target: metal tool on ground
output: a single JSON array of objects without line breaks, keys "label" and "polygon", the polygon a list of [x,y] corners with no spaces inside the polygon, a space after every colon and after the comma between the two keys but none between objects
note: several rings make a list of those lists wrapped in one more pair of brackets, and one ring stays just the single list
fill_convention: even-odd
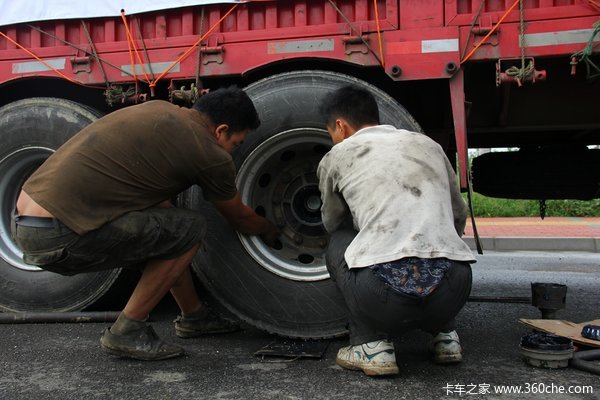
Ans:
[{"label": "metal tool on ground", "polygon": [[568,286],[554,283],[531,283],[532,297],[532,305],[540,309],[543,319],[555,319],[557,311],[565,308],[567,287]]},{"label": "metal tool on ground", "polygon": [[[325,340],[304,340],[282,339],[277,339],[263,347],[254,353],[255,356],[260,357],[265,361],[270,362],[290,362],[302,358],[310,358],[321,359],[328,346],[329,342]],[[265,360],[268,356],[269,360]]]},{"label": "metal tool on ground", "polygon": [[95,312],[89,311],[91,312],[32,312],[10,313],[0,313],[0,324],[15,324],[38,323],[72,323],[95,322],[114,322],[117,318],[120,312],[116,311],[109,311]]},{"label": "metal tool on ground", "polygon": [[524,357],[527,363],[535,367],[548,368],[554,369],[567,367],[570,359],[573,357],[573,343],[570,339],[555,335],[541,332],[536,332],[525,335],[521,338],[520,349],[521,353]]}]

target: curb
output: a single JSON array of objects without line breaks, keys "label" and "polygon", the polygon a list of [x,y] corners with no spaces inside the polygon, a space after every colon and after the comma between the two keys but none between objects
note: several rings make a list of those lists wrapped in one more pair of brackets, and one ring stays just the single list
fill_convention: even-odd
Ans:
[{"label": "curb", "polygon": [[[600,253],[600,238],[592,237],[480,237],[481,244],[484,252],[486,251],[547,251],[554,252],[571,251]],[[477,251],[474,237],[463,237],[463,239],[472,250]]]}]

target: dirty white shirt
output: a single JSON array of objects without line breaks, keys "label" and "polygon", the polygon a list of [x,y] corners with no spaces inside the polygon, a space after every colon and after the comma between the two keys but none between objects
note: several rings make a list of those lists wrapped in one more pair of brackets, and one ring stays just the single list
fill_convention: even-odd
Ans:
[{"label": "dirty white shirt", "polygon": [[405,257],[436,258],[444,257],[452,260],[474,262],[474,256],[465,242],[461,239],[466,223],[467,207],[460,194],[455,173],[442,148],[426,135],[399,129],[389,125],[380,125],[361,129],[353,135],[335,146],[322,158],[317,171],[322,201],[322,218],[325,229],[330,233],[337,230],[351,212],[354,228],[359,232],[344,254],[349,268],[359,268],[400,259]]}]

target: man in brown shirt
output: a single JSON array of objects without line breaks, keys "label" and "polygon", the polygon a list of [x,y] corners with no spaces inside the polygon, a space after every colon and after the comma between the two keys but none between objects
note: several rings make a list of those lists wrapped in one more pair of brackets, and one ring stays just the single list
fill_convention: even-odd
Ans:
[{"label": "man in brown shirt", "polygon": [[87,126],[56,151],[25,183],[18,199],[12,233],[23,252],[24,261],[46,270],[66,275],[123,267],[143,269],[142,276],[118,319],[101,337],[101,346],[111,354],[145,360],[157,360],[183,355],[183,348],[162,341],[145,321],[149,313],[170,289],[182,312],[175,324],[177,336],[192,337],[202,334],[233,330],[232,324],[217,317],[202,304],[194,288],[189,264],[199,249],[206,229],[205,218],[197,212],[173,207],[170,200],[191,185],[199,185],[205,198],[210,200],[239,233],[261,235],[268,245],[276,240],[277,230],[273,224],[242,203],[235,185],[235,168],[230,154],[260,122],[253,103],[242,90],[233,87],[215,91],[200,98],[192,109],[181,108],[164,101],[152,101],[113,112]]}]

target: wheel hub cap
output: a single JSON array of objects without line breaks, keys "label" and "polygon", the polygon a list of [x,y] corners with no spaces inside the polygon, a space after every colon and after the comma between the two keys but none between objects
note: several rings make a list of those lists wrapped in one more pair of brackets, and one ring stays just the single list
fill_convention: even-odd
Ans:
[{"label": "wheel hub cap", "polygon": [[244,248],[261,266],[278,275],[292,280],[305,281],[313,281],[325,279],[329,277],[324,260],[325,251],[328,241],[328,236],[323,226],[320,213],[321,201],[316,170],[320,159],[331,148],[331,141],[326,131],[313,128],[301,128],[282,132],[271,137],[263,142],[248,156],[239,169],[238,176],[238,185],[243,202],[253,208],[259,214],[274,222],[280,230],[280,245],[275,249],[267,246],[259,237],[239,235]]}]

